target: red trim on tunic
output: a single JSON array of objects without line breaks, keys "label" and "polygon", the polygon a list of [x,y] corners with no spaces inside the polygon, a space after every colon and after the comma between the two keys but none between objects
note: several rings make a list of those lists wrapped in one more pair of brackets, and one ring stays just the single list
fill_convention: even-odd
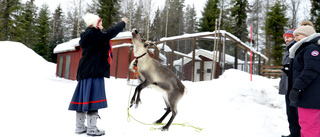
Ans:
[{"label": "red trim on tunic", "polygon": [[92,103],[98,103],[102,102],[107,101],[107,99],[103,99],[103,100],[94,101],[84,102],[75,102],[71,101],[71,104],[75,104],[80,105],[80,104],[85,105],[90,103],[94,104]]},{"label": "red trim on tunic", "polygon": [[99,29],[99,24],[101,20],[101,18],[99,18],[97,24],[96,28]]}]

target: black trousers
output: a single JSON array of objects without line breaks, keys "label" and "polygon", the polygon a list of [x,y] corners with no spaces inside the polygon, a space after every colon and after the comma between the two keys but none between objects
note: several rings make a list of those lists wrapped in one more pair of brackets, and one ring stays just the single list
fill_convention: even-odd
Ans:
[{"label": "black trousers", "polygon": [[297,107],[290,106],[290,104],[289,95],[285,95],[286,108],[286,112],[288,120],[290,133],[290,137],[299,137],[301,136],[300,131],[301,128],[299,124],[298,117],[298,111]]}]

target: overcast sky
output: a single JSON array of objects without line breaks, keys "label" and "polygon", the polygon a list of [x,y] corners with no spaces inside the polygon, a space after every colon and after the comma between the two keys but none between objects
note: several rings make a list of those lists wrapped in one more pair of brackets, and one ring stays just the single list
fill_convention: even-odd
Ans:
[{"label": "overcast sky", "polygon": [[[53,12],[56,8],[59,3],[61,4],[64,13],[65,11],[66,13],[67,8],[73,5],[72,2],[73,0],[35,0],[35,4],[39,7],[41,7],[42,4],[47,3],[49,6],[51,12]],[[204,6],[207,0],[185,0],[185,5],[190,4],[190,5],[194,4],[197,11],[197,16],[200,16]],[[164,6],[166,0],[152,0],[153,6],[159,7],[163,7],[163,4]],[[90,3],[93,1],[91,0],[82,0],[82,2],[86,3]],[[24,3],[29,0],[22,0],[23,4]],[[79,1],[80,0],[75,0],[77,1]],[[155,9],[157,8],[152,8]]]},{"label": "overcast sky", "polygon": [[[35,0],[35,4],[39,7],[41,7],[42,4],[47,3],[51,12],[52,14],[60,2],[61,5],[64,13],[65,12],[66,14],[68,7],[73,7],[72,1],[80,1],[78,0]],[[299,16],[298,21],[299,25],[303,20],[307,20],[310,16],[309,14],[310,12],[310,7],[311,5],[310,0],[304,0],[304,1],[300,3],[300,9],[298,13]],[[201,10],[202,12],[207,0],[185,0],[185,5],[192,5],[194,4],[197,11],[197,15],[198,19],[202,16]],[[154,13],[158,6],[161,8],[163,8],[166,0],[152,0],[152,6],[155,7],[151,9],[155,10],[151,13]],[[82,0],[83,3],[92,3],[92,0]],[[23,4],[24,3],[29,0],[22,0]],[[291,16],[289,12],[287,13],[288,15],[286,16]],[[249,0],[250,4],[253,0]],[[286,1],[288,1],[287,3],[289,4],[289,0]],[[134,0],[137,1],[139,0]],[[85,5],[87,4],[82,4]]]}]

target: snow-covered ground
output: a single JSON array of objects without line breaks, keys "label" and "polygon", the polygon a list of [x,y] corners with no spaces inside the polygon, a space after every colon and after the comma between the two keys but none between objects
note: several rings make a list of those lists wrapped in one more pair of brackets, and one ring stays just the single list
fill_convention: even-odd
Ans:
[{"label": "snow-covered ground", "polygon": [[[144,125],[132,119],[129,123],[127,117],[127,111],[129,96],[131,89],[133,94],[135,86],[131,87],[125,79],[114,79],[116,78],[105,79],[106,88],[106,92],[109,108],[99,110],[101,118],[98,122],[98,127],[107,131],[105,136],[114,137],[128,136],[133,137],[163,137],[191,136],[196,137],[276,137],[289,134],[285,113],[284,96],[279,95],[277,90],[279,79],[270,79],[253,75],[253,81],[249,81],[250,75],[244,72],[236,70],[227,70],[220,78],[211,81],[199,82],[182,81],[188,90],[187,94],[182,98],[178,106],[178,114],[173,123],[188,123],[193,126],[203,128],[202,132],[196,132],[194,128],[190,127],[184,127],[180,125],[172,125],[167,133],[157,130],[149,130],[152,128],[160,128],[160,126],[152,125]],[[30,49],[20,43],[4,41],[0,43],[0,111],[1,136],[6,137],[77,137],[87,136],[85,134],[79,135],[74,134],[75,122],[75,112],[67,110],[77,82],[55,77],[56,64],[49,63]],[[160,118],[164,113],[165,105],[161,93],[151,88],[147,88],[142,91],[141,96],[142,103],[137,109],[133,108],[130,109],[130,114],[138,120],[150,124]],[[168,121],[169,116],[164,122]]]}]

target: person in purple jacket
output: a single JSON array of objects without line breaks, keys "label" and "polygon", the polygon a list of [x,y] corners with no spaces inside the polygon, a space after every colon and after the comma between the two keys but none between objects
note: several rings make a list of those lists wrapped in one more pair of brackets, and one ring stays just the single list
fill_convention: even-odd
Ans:
[{"label": "person in purple jacket", "polygon": [[[110,78],[110,66],[109,62],[112,57],[110,52],[112,47],[110,45],[109,41],[113,38],[124,29],[128,20],[127,18],[123,18],[121,22],[110,28],[105,31],[102,31],[103,27],[101,18],[96,15],[89,13],[87,13],[83,18],[87,26],[86,31],[80,34],[81,38],[79,42],[80,46],[82,49],[82,57],[79,62],[77,73],[77,79],[78,83],[69,106],[69,110],[76,111],[76,128],[75,133],[78,134],[86,133],[87,135],[94,136],[100,136],[105,134],[105,131],[98,129],[96,125],[97,121],[96,120],[101,117],[97,114],[99,109],[107,107],[107,101],[105,92],[105,88],[104,77]],[[87,127],[84,125],[87,114]]]}]

